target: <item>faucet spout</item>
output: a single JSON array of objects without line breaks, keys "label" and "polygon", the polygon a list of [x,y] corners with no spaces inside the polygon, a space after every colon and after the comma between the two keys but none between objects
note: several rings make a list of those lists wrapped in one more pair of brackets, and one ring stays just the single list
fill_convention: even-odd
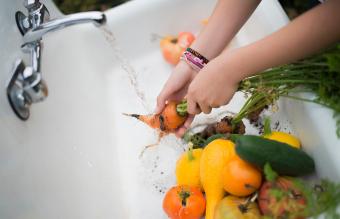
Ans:
[{"label": "faucet spout", "polygon": [[20,11],[15,12],[15,19],[19,30],[23,37],[23,43],[21,47],[22,51],[29,54],[31,63],[27,67],[21,59],[16,61],[13,72],[13,76],[7,87],[7,94],[10,105],[18,117],[23,120],[28,120],[30,113],[30,106],[35,103],[43,101],[48,96],[48,89],[46,84],[42,77],[41,67],[42,41],[43,36],[49,33],[72,25],[91,22],[98,27],[106,22],[106,17],[104,13],[100,12],[86,12],[69,15],[56,19],[50,20],[50,15],[48,10],[45,5],[40,2],[40,0],[25,0],[24,5],[28,11],[27,15]]},{"label": "faucet spout", "polygon": [[41,40],[41,39],[45,34],[61,29],[65,28],[65,27],[77,24],[92,22],[97,26],[99,26],[105,23],[106,21],[106,17],[104,13],[100,12],[81,12],[83,13],[78,13],[70,15],[68,15],[62,18],[56,19],[54,19],[42,24],[39,26],[28,31],[24,34],[23,39],[24,45],[28,43],[30,43]]}]

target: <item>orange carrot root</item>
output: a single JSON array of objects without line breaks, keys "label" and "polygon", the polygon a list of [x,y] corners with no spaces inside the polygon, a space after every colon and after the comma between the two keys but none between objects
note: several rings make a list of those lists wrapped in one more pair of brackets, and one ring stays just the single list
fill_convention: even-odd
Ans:
[{"label": "orange carrot root", "polygon": [[133,114],[129,114],[123,113],[123,115],[124,115],[136,118],[137,119],[148,125],[152,128],[156,129],[160,129],[161,127],[159,116],[160,115],[145,115]]},{"label": "orange carrot root", "polygon": [[156,143],[145,146],[140,155],[140,159],[142,157],[145,151],[149,148],[159,145],[161,139],[165,134],[174,132],[178,128],[183,125],[186,120],[188,115],[186,111],[187,107],[187,103],[184,101],[178,104],[178,103],[173,101],[169,101],[163,110],[160,114],[147,115],[131,114],[123,113],[123,115],[136,118],[146,124],[152,128],[160,131],[158,139]]},{"label": "orange carrot root", "polygon": [[160,132],[158,136],[157,142],[149,145],[146,145],[141,152],[139,158],[142,158],[146,150],[152,147],[158,146],[160,144],[161,140],[165,135],[165,134],[164,132]]},{"label": "orange carrot root", "polygon": [[[178,104],[174,101],[170,101],[165,107],[161,113],[159,114],[149,115],[129,114],[123,113],[123,116],[124,115],[136,118],[141,121],[148,125],[152,128],[161,130],[162,132],[169,133],[173,132],[182,125],[183,125],[187,117],[185,113],[183,114],[183,103],[181,103],[182,105]],[[182,108],[177,107],[181,105]],[[180,112],[179,114],[179,110],[180,108]]]}]

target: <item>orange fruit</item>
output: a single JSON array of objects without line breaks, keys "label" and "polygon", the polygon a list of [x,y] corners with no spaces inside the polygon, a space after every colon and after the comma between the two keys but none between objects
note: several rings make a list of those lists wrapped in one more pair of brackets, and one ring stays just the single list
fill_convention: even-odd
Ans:
[{"label": "orange fruit", "polygon": [[199,219],[203,216],[205,209],[206,202],[204,197],[199,187],[191,186],[186,186],[183,185],[179,186],[175,186],[170,189],[166,194],[163,200],[163,209],[168,216],[172,219]]},{"label": "orange fruit", "polygon": [[244,161],[236,155],[225,165],[222,172],[223,184],[224,189],[229,193],[235,196],[242,197],[247,196],[253,193],[260,188],[262,180],[262,175],[260,171],[254,166]]},{"label": "orange fruit", "polygon": [[177,43],[178,41],[177,37],[167,36],[160,41],[160,45],[164,59],[169,63],[173,65],[176,65],[180,60],[180,58],[185,49],[186,48],[183,48]]},{"label": "orange fruit", "polygon": [[167,36],[162,38],[160,42],[160,46],[164,59],[169,63],[175,65],[180,61],[180,58],[183,53],[187,47],[189,47],[191,44],[195,39],[194,35],[192,33],[188,32],[180,32],[177,37],[173,36]]}]

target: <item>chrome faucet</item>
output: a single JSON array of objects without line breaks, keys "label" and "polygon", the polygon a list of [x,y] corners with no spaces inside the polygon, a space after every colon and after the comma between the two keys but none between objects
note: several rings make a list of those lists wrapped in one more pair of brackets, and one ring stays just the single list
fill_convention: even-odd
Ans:
[{"label": "chrome faucet", "polygon": [[24,5],[28,12],[27,17],[23,12],[17,11],[15,16],[18,28],[23,37],[23,43],[21,46],[22,52],[30,54],[30,65],[26,66],[20,58],[15,62],[12,79],[10,81],[7,87],[7,95],[11,106],[18,117],[23,120],[28,120],[30,113],[30,107],[32,103],[43,101],[48,95],[48,91],[47,86],[42,77],[40,66],[41,64],[42,38],[45,34],[76,24],[92,22],[97,26],[104,24],[106,20],[105,15],[101,12],[86,12],[74,14],[55,19],[50,20],[50,15],[48,10],[45,5],[39,2],[39,0],[25,0]]}]

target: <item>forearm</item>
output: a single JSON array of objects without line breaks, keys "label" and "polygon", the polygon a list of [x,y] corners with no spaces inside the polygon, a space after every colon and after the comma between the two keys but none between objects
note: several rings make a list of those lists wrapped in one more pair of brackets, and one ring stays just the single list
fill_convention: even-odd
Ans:
[{"label": "forearm", "polygon": [[330,45],[334,44],[340,40],[340,0],[328,0],[327,2],[317,7],[297,18],[288,25],[276,32],[261,40],[230,53],[226,52],[222,55],[227,62],[242,65],[239,70],[243,72],[240,79],[262,71],[272,67],[292,62],[303,58],[313,54]]},{"label": "forearm", "polygon": [[194,42],[191,47],[199,52],[209,59],[214,58],[222,52],[222,51],[230,41],[236,34],[242,26],[247,20],[260,2],[260,0],[219,0],[211,16],[207,25],[199,35],[197,39]]}]

